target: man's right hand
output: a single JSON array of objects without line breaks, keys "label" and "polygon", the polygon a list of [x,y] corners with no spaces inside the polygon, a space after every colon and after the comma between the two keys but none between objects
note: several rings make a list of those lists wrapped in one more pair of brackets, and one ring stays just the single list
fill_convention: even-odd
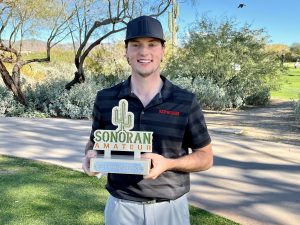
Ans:
[{"label": "man's right hand", "polygon": [[82,161],[82,168],[87,175],[91,176],[95,176],[99,173],[93,172],[91,172],[90,169],[90,160],[91,158],[95,158],[97,156],[97,152],[94,150],[88,150],[85,156]]}]

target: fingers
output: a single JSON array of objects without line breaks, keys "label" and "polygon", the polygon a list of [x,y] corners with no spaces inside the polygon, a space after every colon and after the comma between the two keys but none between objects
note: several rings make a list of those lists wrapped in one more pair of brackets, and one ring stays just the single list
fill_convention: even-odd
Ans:
[{"label": "fingers", "polygon": [[143,158],[151,159],[152,164],[152,168],[151,168],[149,173],[148,175],[144,175],[144,179],[155,179],[160,175],[167,170],[167,159],[164,157],[158,154],[152,153],[145,153],[147,154],[143,154],[142,157]]},{"label": "fingers", "polygon": [[89,150],[84,158],[83,157],[82,164],[82,168],[85,173],[90,176],[95,176],[99,173],[93,172],[91,172],[90,169],[90,160],[91,158],[95,158],[97,156],[97,152],[94,150]]}]

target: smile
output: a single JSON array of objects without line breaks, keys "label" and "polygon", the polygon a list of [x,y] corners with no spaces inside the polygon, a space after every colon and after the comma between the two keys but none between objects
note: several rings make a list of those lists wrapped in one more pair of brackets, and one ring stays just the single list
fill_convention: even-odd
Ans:
[{"label": "smile", "polygon": [[152,62],[152,60],[144,59],[138,59],[140,60],[136,60],[140,63],[148,63]]}]

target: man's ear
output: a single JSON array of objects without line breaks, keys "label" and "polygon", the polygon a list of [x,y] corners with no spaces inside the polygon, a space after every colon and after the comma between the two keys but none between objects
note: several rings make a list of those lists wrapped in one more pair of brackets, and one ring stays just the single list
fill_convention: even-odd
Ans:
[{"label": "man's ear", "polygon": [[128,58],[127,53],[125,53],[124,56],[126,59],[129,65],[130,65],[129,56]]},{"label": "man's ear", "polygon": [[165,46],[163,46],[162,56],[161,61],[162,63],[163,61],[163,60],[165,52]]}]

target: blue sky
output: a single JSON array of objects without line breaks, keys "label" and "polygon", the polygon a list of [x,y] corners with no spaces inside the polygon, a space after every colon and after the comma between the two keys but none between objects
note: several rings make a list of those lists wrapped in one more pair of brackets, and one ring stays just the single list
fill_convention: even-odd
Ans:
[{"label": "blue sky", "polygon": [[[300,0],[243,0],[239,1],[235,0],[195,0],[195,5],[191,5],[191,1],[181,0],[182,3],[178,0],[180,7],[180,13],[178,22],[181,26],[181,35],[178,36],[182,38],[182,34],[189,24],[193,23],[197,17],[200,18],[204,14],[210,18],[219,19],[226,17],[234,19],[242,25],[246,23],[249,23],[253,29],[260,28],[264,28],[270,37],[270,44],[280,43],[290,45],[293,43],[300,43],[300,20],[298,16],[300,11]],[[167,23],[167,14],[160,19],[166,32],[168,30]],[[246,4],[246,6],[242,8],[237,8],[240,3]]]}]

